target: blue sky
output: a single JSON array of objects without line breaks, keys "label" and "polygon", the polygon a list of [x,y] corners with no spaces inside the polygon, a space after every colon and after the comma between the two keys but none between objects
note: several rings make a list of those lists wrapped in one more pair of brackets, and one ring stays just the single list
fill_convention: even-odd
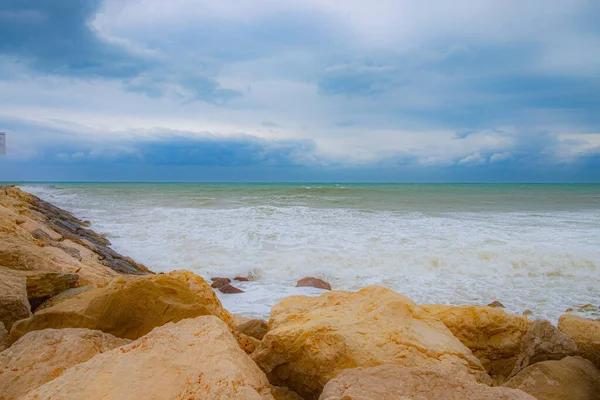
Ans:
[{"label": "blue sky", "polygon": [[0,131],[7,132],[8,154],[0,157],[0,181],[14,180],[191,181],[540,181],[600,181],[600,2],[593,0],[522,1],[470,0],[443,1],[391,0],[361,1],[305,0],[240,0],[233,2],[206,0],[36,0],[3,0],[0,4]]}]

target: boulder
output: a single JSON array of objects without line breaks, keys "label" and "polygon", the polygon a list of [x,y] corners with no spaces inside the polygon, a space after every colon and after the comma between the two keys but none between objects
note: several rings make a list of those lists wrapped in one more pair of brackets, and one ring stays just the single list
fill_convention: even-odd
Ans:
[{"label": "boulder", "polygon": [[0,323],[0,352],[4,351],[5,349],[9,347],[9,334],[4,325],[1,321]]},{"label": "boulder", "polygon": [[221,292],[225,294],[234,294],[243,293],[244,291],[229,284],[227,284],[225,285],[220,287],[219,290]]},{"label": "boulder", "polygon": [[32,310],[34,310],[42,303],[52,297],[64,291],[75,287],[79,278],[78,274],[46,272],[23,272],[26,277],[26,286],[28,299]]},{"label": "boulder", "polygon": [[572,339],[576,344],[579,351],[579,355],[593,362],[600,369],[600,321],[588,319],[573,315],[566,314],[560,317],[558,323],[558,329]]},{"label": "boulder", "polygon": [[0,267],[0,320],[9,331],[14,322],[31,316],[31,309],[27,296],[26,277],[16,271],[13,271],[7,268]]},{"label": "boulder", "polygon": [[[123,276],[113,280],[105,287],[92,289],[78,294],[60,303],[37,312],[31,317],[15,324],[11,332],[11,340],[15,340],[31,331],[52,328],[80,328],[97,329],[121,338],[136,339],[146,334],[156,327],[164,324],[202,315],[210,315],[217,310],[223,310],[215,295],[205,297],[191,289],[192,284],[196,284],[201,281],[186,282],[182,277],[176,278],[179,272],[167,275]],[[208,290],[213,291],[206,285]]]},{"label": "boulder", "polygon": [[8,349],[0,354],[0,387],[4,388],[0,397],[4,400],[17,399],[28,392],[62,375],[67,370],[73,366],[86,361],[99,354],[129,343],[130,340],[117,338],[111,335],[96,330],[80,329],[48,329],[31,332],[21,338]]},{"label": "boulder", "polygon": [[500,387],[491,387],[485,384],[478,383],[473,377],[463,372],[437,366],[408,368],[398,365],[382,365],[374,367],[346,369],[339,375],[327,383],[319,400],[391,400],[395,399],[428,400],[433,399],[456,400],[535,400],[535,398],[519,390]]},{"label": "boulder", "polygon": [[335,291],[325,293],[317,297],[299,296],[287,297],[272,308],[268,331],[252,356],[259,366],[266,372],[274,385],[286,386],[307,398],[317,398],[326,383],[345,369],[361,366],[374,366],[382,364],[397,364],[410,367],[440,364],[453,365],[460,369],[482,377],[483,367],[468,349],[455,338],[442,322],[421,309],[410,299],[383,287],[369,286],[357,292]]},{"label": "boulder", "polygon": [[519,371],[532,364],[543,361],[552,360],[559,360],[568,356],[572,356],[577,354],[577,346],[573,340],[559,330],[548,321],[539,319],[535,321],[524,336],[521,345],[521,352],[509,377],[515,376]]},{"label": "boulder", "polygon": [[63,375],[28,393],[22,400],[45,399],[59,400],[104,399],[135,400],[142,399],[164,400],[181,399],[230,399],[273,400],[269,383],[265,375],[239,347],[225,323],[214,316],[204,316],[167,324],[154,330],[147,335],[126,346],[99,355],[66,371]]},{"label": "boulder", "polygon": [[533,396],[539,400],[600,400],[600,372],[593,363],[580,357],[567,357],[560,360],[553,360],[540,362],[529,366],[505,383],[504,387],[519,389]]},{"label": "boulder", "polygon": [[313,287],[326,290],[332,290],[331,285],[327,282],[318,278],[314,277],[306,277],[301,279],[297,282],[296,287]]},{"label": "boulder", "polygon": [[230,283],[231,281],[231,279],[227,278],[220,278],[216,277],[218,278],[211,278],[212,282],[211,287],[217,289],[222,287]]},{"label": "boulder", "polygon": [[437,305],[425,305],[420,306],[435,317],[439,318],[465,346],[469,348],[492,376],[508,377],[512,371],[521,350],[521,342],[524,335],[533,323],[527,317],[509,314],[502,309],[483,306],[459,306]]},{"label": "boulder", "polygon": [[266,321],[259,319],[252,319],[239,325],[236,325],[235,330],[246,335],[257,339],[262,340],[264,336],[268,331],[268,324]]}]

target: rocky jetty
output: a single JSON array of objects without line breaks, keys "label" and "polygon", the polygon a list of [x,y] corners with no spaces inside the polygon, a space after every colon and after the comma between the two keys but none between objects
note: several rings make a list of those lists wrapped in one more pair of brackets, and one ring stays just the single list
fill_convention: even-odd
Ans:
[{"label": "rocky jetty", "polygon": [[235,399],[278,400],[496,399],[533,400],[600,400],[600,322],[569,315],[561,317],[557,328],[550,322],[507,313],[502,308],[487,306],[418,305],[410,299],[385,287],[369,286],[355,292],[327,290],[318,297],[290,296],[273,307],[269,321],[232,315],[222,305],[215,292],[234,282],[228,278],[214,278],[211,283],[187,270],[154,275],[143,266],[111,250],[107,240],[72,215],[15,188],[0,188],[0,400],[142,399],[165,400]]}]

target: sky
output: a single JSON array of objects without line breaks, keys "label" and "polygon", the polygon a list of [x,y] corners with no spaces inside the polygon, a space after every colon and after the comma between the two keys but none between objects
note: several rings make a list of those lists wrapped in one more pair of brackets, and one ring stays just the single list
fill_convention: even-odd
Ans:
[{"label": "sky", "polygon": [[0,156],[0,181],[341,181],[460,182],[600,182],[600,3],[596,0],[370,0],[166,0],[1,0],[0,5],[0,132],[7,132],[7,156]]}]

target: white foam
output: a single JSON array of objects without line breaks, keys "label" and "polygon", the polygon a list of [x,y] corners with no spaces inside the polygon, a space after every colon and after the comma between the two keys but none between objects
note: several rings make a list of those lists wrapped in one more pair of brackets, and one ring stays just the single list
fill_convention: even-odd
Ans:
[{"label": "white foam", "polygon": [[[246,293],[239,295],[220,295],[225,305],[233,312],[265,317],[273,304],[290,294],[319,294],[319,289],[293,288],[297,279],[306,276],[317,276],[329,281],[334,288],[354,290],[369,284],[380,284],[401,292],[419,303],[485,304],[498,299],[512,312],[533,311],[535,316],[555,320],[569,307],[597,302],[600,291],[600,210],[548,212],[467,212],[439,213],[401,212],[299,206],[245,205],[222,207],[217,203],[207,207],[203,201],[214,201],[215,197],[199,195],[197,207],[164,193],[148,194],[141,196],[82,188],[52,188],[45,185],[24,188],[93,222],[92,229],[108,234],[116,250],[131,256],[157,272],[178,269],[190,269],[206,277],[219,276],[252,275],[257,281],[238,284]],[[163,196],[160,201],[151,196]]]}]

